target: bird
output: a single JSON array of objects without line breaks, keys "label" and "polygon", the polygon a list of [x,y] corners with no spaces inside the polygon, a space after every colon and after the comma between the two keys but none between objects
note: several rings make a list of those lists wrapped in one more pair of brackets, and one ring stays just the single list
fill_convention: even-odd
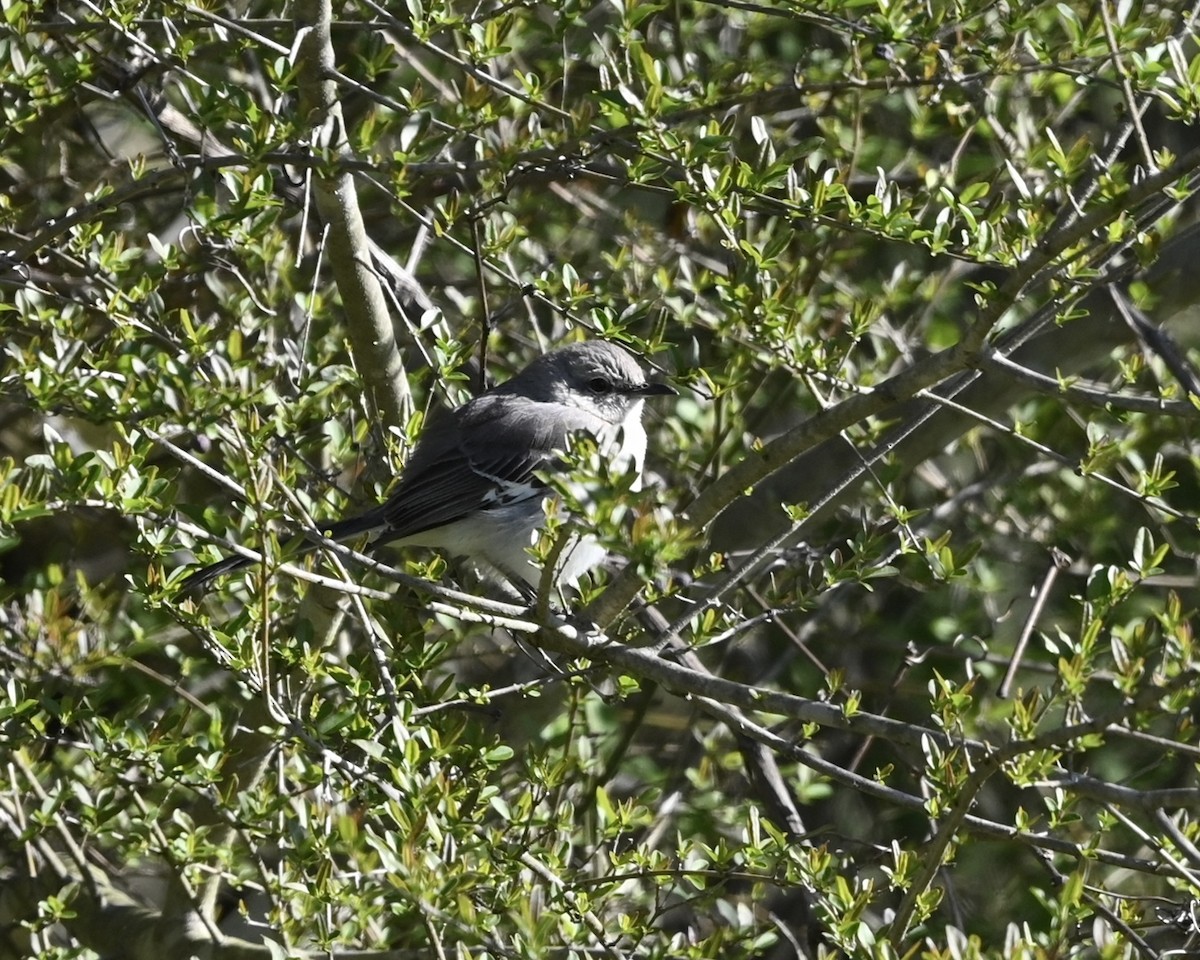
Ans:
[{"label": "bird", "polygon": [[[555,348],[537,358],[510,379],[427,424],[387,500],[364,512],[318,528],[326,538],[341,542],[367,533],[371,550],[385,544],[426,547],[465,558],[483,576],[516,589],[522,596],[533,597],[542,577],[530,551],[546,518],[543,501],[552,492],[538,474],[560,463],[574,436],[590,436],[613,475],[632,471],[631,489],[638,489],[648,441],[642,420],[645,399],[678,393],[670,384],[648,380],[640,364],[626,348],[606,340],[586,340]],[[576,537],[559,555],[555,586],[571,585],[605,558],[605,550],[591,537]],[[184,593],[204,592],[217,578],[256,562],[245,556],[232,556],[191,573],[179,585]],[[312,539],[302,547],[305,553],[317,548],[319,543]]]}]

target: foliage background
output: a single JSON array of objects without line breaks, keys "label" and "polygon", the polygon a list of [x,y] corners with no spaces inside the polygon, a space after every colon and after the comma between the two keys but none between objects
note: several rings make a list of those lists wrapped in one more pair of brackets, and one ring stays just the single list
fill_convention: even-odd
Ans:
[{"label": "foliage background", "polygon": [[[506,3],[25,2],[2,0],[0,496],[0,836],[4,956],[1182,957],[1198,951],[1196,563],[1196,172],[1200,63],[1193,6],[1154,2]],[[623,494],[625,525],[598,522],[627,566],[586,586],[571,624],[458,583],[444,557],[402,556],[391,571],[336,553],[288,564],[287,532],[377,500],[428,416],[557,342],[582,335],[618,337],[673,377],[683,397],[649,413],[654,482],[644,497]],[[268,559],[196,603],[175,589],[193,556],[212,560],[239,542]]]}]

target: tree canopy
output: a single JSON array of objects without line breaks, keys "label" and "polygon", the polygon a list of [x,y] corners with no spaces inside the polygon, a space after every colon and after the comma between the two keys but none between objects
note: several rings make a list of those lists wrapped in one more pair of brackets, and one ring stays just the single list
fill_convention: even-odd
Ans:
[{"label": "tree canopy", "polygon": [[[1198,8],[1181,2],[946,0],[578,2],[67,0],[0,0],[0,331],[0,932],[0,957],[685,958],[1173,958],[1200,955],[1197,600],[1200,245],[1194,194],[1200,169]],[[585,338],[621,341],[681,392],[648,405],[649,481],[638,491],[619,475],[532,549],[547,561],[573,524],[595,529],[612,560],[576,590],[521,603],[435,552],[296,551],[295,535],[380,501],[427,423],[557,344]],[[196,597],[178,589],[190,570],[239,550],[261,560]],[[571,469],[604,472],[582,447]]]}]

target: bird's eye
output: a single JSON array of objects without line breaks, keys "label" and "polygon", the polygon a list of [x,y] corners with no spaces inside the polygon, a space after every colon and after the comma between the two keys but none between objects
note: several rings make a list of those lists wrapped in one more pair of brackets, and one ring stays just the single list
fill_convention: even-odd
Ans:
[{"label": "bird's eye", "polygon": [[601,377],[592,378],[588,383],[588,387],[594,394],[601,395],[607,394],[612,392],[613,386],[612,382],[605,378]]}]

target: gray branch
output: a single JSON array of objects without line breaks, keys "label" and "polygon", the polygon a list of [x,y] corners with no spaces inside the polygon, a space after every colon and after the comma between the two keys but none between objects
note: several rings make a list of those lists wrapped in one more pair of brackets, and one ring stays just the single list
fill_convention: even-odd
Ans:
[{"label": "gray branch", "polygon": [[334,79],[334,57],[330,32],[331,0],[303,0],[297,3],[299,97],[301,114],[314,130],[314,149],[325,148],[334,162],[327,170],[313,170],[312,183],[317,208],[328,229],[326,248],[343,303],[355,363],[366,384],[371,406],[385,426],[400,427],[406,422],[412,405],[405,372],[383,290],[372,263],[371,251],[351,174],[335,162],[348,156],[350,152]]}]

